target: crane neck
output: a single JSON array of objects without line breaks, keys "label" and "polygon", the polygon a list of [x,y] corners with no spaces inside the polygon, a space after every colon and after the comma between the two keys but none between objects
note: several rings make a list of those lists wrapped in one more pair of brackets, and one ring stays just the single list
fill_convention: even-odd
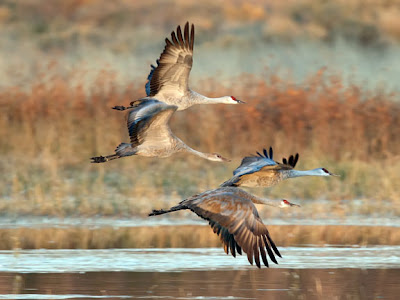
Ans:
[{"label": "crane neck", "polygon": [[182,151],[185,151],[193,154],[206,159],[211,160],[210,158],[211,154],[207,153],[204,153],[196,150],[190,147],[181,141],[181,147]]},{"label": "crane neck", "polygon": [[281,205],[282,201],[280,200],[274,200],[261,198],[253,195],[253,199],[252,197],[251,201],[256,204],[261,204],[276,207],[282,207]]},{"label": "crane neck", "polygon": [[228,104],[226,103],[231,104],[232,101],[229,96],[228,98],[227,96],[212,98],[214,97],[207,97],[200,94],[194,91],[191,91],[191,99],[193,104],[219,104],[223,103]]},{"label": "crane neck", "polygon": [[316,171],[319,169],[305,170],[296,170],[292,169],[294,170],[289,170],[286,174],[285,178],[292,178],[306,176],[320,176],[320,173]]}]

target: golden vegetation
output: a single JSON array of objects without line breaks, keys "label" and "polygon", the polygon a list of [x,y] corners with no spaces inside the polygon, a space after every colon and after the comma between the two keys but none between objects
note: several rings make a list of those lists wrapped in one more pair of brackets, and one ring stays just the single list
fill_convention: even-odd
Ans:
[{"label": "golden vegetation", "polygon": [[[89,163],[90,156],[113,153],[115,146],[128,139],[123,113],[109,108],[115,105],[124,105],[144,95],[143,83],[118,86],[113,72],[101,71],[89,89],[71,79],[74,75],[37,79],[28,90],[12,87],[0,90],[0,153],[2,157],[0,164],[1,213],[19,215],[28,214],[61,216],[72,215],[145,215],[151,208],[168,206],[181,199],[217,186],[231,176],[231,172],[239,163],[241,158],[271,145],[275,150],[275,160],[299,152],[300,156],[299,169],[323,167],[340,174],[341,178],[312,178],[291,180],[276,187],[253,192],[276,198],[313,200],[302,204],[305,209],[292,212],[297,217],[331,214],[343,216],[353,213],[387,216],[400,215],[398,192],[395,185],[399,180],[400,156],[400,103],[395,101],[398,95],[377,91],[362,90],[356,86],[344,86],[339,78],[325,76],[323,69],[297,86],[274,75],[258,78],[248,75],[233,78],[229,88],[211,80],[198,81],[196,88],[204,94],[213,95],[232,94],[247,101],[247,105],[234,105],[199,106],[175,114],[171,124],[173,131],[189,145],[203,151],[218,152],[235,160],[230,164],[220,164],[201,160],[196,157],[182,154],[163,159],[131,157],[100,165]],[[332,200],[323,203],[316,199]],[[361,202],[351,201],[358,198]]]},{"label": "golden vegetation", "polygon": [[105,41],[107,36],[114,30],[125,31],[130,28],[151,22],[157,26],[169,26],[187,20],[195,21],[200,28],[215,30],[221,28],[224,24],[257,23],[265,26],[265,37],[276,39],[292,39],[299,38],[326,39],[330,40],[340,36],[366,44],[373,44],[385,42],[392,40],[399,41],[399,8],[397,0],[379,1],[348,0],[334,1],[310,0],[278,2],[269,0],[265,1],[231,1],[222,5],[218,2],[209,0],[199,2],[194,0],[154,1],[109,1],[103,0],[79,1],[71,0],[67,1],[55,0],[48,2],[37,0],[20,0],[17,5],[12,1],[3,1],[0,5],[0,23],[6,26],[12,26],[24,31],[27,36],[29,33],[41,36],[39,43],[42,48],[51,48],[58,45],[62,45],[67,41],[79,39],[90,43],[94,41]]},{"label": "golden vegetation", "polygon": [[[146,227],[124,227],[118,228],[104,227],[96,229],[81,227],[59,228],[46,228],[34,229],[30,228],[0,229],[0,250],[20,249],[98,249],[121,248],[194,248],[221,247],[221,242],[208,226],[193,226],[168,226]],[[310,245],[323,246],[327,244],[336,245],[398,245],[400,241],[400,232],[397,227],[361,226],[315,226],[293,225],[269,225],[268,229],[277,246],[293,246]]]}]

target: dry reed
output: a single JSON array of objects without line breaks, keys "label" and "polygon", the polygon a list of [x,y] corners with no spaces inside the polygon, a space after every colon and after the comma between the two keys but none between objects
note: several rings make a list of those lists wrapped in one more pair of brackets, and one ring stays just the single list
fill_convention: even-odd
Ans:
[{"label": "dry reed", "polygon": [[[7,250],[19,248],[26,249],[97,249],[120,248],[194,248],[221,247],[221,242],[208,226],[198,226],[192,225],[189,226],[128,227],[115,228],[107,227],[92,229],[83,227],[57,228],[46,228],[36,229],[30,228],[0,229],[0,250]],[[400,245],[400,231],[397,227],[363,226],[311,226],[289,225],[269,225],[268,228],[275,243],[279,246],[295,246],[310,245],[323,246],[327,244],[336,245]]]},{"label": "dry reed", "polygon": [[[175,114],[171,123],[172,130],[189,145],[203,151],[215,151],[235,159],[231,165],[208,162],[189,155],[177,155],[167,159],[148,159],[128,158],[102,165],[89,164],[89,158],[94,155],[111,153],[120,142],[128,140],[123,113],[109,109],[115,105],[123,105],[143,95],[143,88],[132,84],[125,87],[117,86],[114,72],[103,70],[88,91],[81,85],[71,85],[67,79],[56,76],[50,79],[39,78],[29,91],[11,87],[0,91],[0,152],[3,158],[0,162],[2,199],[0,206],[0,214],[69,215],[121,215],[144,214],[155,206],[164,206],[195,193],[216,187],[230,176],[231,171],[243,156],[253,153],[271,145],[275,150],[275,160],[299,151],[300,155],[299,169],[323,166],[341,175],[340,179],[307,179],[307,184],[301,179],[282,184],[273,189],[263,191],[265,195],[278,198],[305,199],[315,198],[337,200],[360,198],[367,199],[362,209],[349,205],[348,212],[353,208],[359,213],[368,214],[378,207],[383,207],[383,212],[398,215],[398,211],[385,208],[385,204],[393,205],[399,200],[395,182],[399,182],[400,116],[400,104],[394,100],[398,95],[375,91],[361,91],[357,86],[344,86],[339,78],[325,77],[322,70],[304,81],[302,85],[296,86],[273,75],[266,78],[256,78],[244,75],[233,79],[232,87],[227,88],[209,80],[198,83],[208,95],[233,94],[247,101],[246,105],[234,106],[220,105],[211,107],[200,106]],[[340,206],[337,201],[330,205]]]}]

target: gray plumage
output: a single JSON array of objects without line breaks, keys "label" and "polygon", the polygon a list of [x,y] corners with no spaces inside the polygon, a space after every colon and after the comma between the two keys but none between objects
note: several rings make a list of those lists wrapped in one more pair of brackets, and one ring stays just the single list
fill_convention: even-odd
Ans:
[{"label": "gray plumage", "polygon": [[319,168],[311,170],[302,171],[294,170],[295,167],[298,161],[299,156],[298,152],[295,156],[291,155],[289,159],[283,158],[281,163],[273,160],[273,151],[270,146],[269,153],[264,149],[263,154],[257,152],[257,155],[247,157],[243,158],[241,165],[233,172],[233,177],[222,184],[221,187],[231,186],[260,187],[270,187],[275,185],[285,179],[304,176],[339,176],[331,173],[324,168]]},{"label": "gray plumage", "polygon": [[[184,28],[184,34],[178,25],[176,32],[171,32],[171,41],[167,37],[165,40],[166,45],[157,62],[157,66],[151,65],[151,69],[146,86],[146,90],[147,98],[151,98],[156,99],[170,105],[176,105],[178,110],[183,110],[195,104],[216,104],[220,103],[231,104],[245,103],[232,96],[226,96],[215,98],[209,98],[193,91],[189,87],[188,81],[193,62],[193,57],[194,37],[195,33],[193,23],[190,27],[188,21]],[[116,106],[115,109],[122,110],[128,109],[130,107]]]},{"label": "gray plumage", "polygon": [[277,264],[276,255],[281,256],[278,250],[270,236],[267,228],[262,221],[254,204],[263,204],[283,208],[285,207],[298,206],[285,200],[278,201],[263,199],[250,194],[238,188],[230,187],[223,187],[195,195],[182,201],[178,205],[166,210],[153,210],[148,216],[159,215],[175,211],[189,209],[208,222],[215,234],[219,235],[224,247],[226,254],[230,253],[236,258],[236,252],[242,255],[242,249],[247,255],[248,260],[252,265],[254,260],[258,268],[261,268],[260,256],[264,264],[268,268],[267,254],[272,261]]},{"label": "gray plumage", "polygon": [[136,155],[151,157],[168,157],[174,153],[186,151],[206,159],[214,161],[230,161],[216,153],[204,153],[193,149],[188,146],[173,134],[168,124],[171,117],[178,107],[153,99],[148,99],[144,98],[134,102],[127,116],[127,125],[130,138],[130,143],[121,143],[115,150],[115,154],[104,156],[92,157],[92,163],[101,163],[127,156]]}]

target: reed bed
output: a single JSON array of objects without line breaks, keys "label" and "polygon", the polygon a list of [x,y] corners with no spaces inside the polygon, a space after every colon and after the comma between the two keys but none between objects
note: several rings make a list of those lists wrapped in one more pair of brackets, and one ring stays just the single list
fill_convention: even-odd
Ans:
[{"label": "reed bed", "polygon": [[[234,160],[231,164],[224,164],[209,162],[187,154],[179,154],[166,159],[130,157],[104,164],[89,164],[91,156],[113,153],[115,146],[128,139],[124,113],[110,109],[113,105],[126,105],[132,100],[143,96],[143,86],[133,82],[125,86],[118,85],[113,71],[102,70],[89,89],[76,81],[76,71],[67,76],[39,77],[27,91],[13,86],[0,91],[0,155],[0,187],[1,193],[0,214],[22,215],[26,214],[63,216],[72,215],[143,215],[156,206],[168,206],[195,193],[215,188],[231,176],[232,170],[239,164],[242,157],[273,145],[276,160],[300,152],[299,169],[325,167],[331,171],[340,174],[341,178],[312,178],[289,180],[272,189],[259,189],[254,192],[273,198],[287,198],[291,200],[312,200],[314,205],[309,205],[307,213],[316,214],[328,208],[333,215],[357,213],[364,215],[399,215],[399,195],[396,186],[400,179],[400,104],[397,94],[376,90],[369,91],[354,85],[344,85],[340,78],[324,75],[324,69],[306,79],[298,86],[267,72],[262,78],[244,74],[232,79],[228,88],[210,79],[196,82],[196,89],[208,95],[231,94],[247,101],[247,105],[232,105],[199,106],[174,114],[171,124],[172,131],[189,145],[202,151],[217,152]],[[353,199],[362,199],[361,205],[354,205]],[[331,200],[320,205],[317,200]]]},{"label": "reed bed", "polygon": [[[46,228],[36,229],[30,228],[0,229],[0,250],[23,249],[96,249],[123,248],[197,248],[218,247],[222,245],[218,238],[208,226],[189,225],[189,226],[128,227],[120,228],[105,227],[94,229],[83,227],[57,228]],[[363,226],[322,226],[282,225],[269,225],[268,228],[275,243],[279,246],[302,246],[310,245],[323,246],[327,244],[336,245],[359,245],[363,246],[374,245],[400,245],[400,231],[397,227]]]},{"label": "reed bed", "polygon": [[[26,214],[63,216],[72,215],[145,215],[151,208],[170,205],[183,198],[216,187],[231,176],[232,170],[239,164],[242,157],[273,145],[276,160],[300,152],[299,169],[325,167],[331,171],[340,174],[341,178],[317,178],[297,179],[285,182],[272,189],[261,189],[255,192],[274,198],[287,198],[291,200],[331,200],[320,205],[318,201],[309,206],[309,213],[328,212],[338,215],[356,213],[367,215],[400,215],[397,183],[400,179],[400,105],[397,94],[376,90],[370,91],[354,85],[344,85],[340,78],[325,75],[323,69],[296,85],[267,72],[262,78],[244,74],[232,79],[228,87],[209,79],[193,84],[197,90],[210,95],[231,94],[246,101],[247,105],[232,105],[198,106],[175,114],[170,125],[175,133],[189,145],[202,151],[217,152],[234,160],[229,164],[212,163],[183,153],[166,159],[130,157],[104,164],[89,164],[91,156],[113,153],[115,146],[128,139],[124,118],[125,113],[109,109],[115,105],[126,105],[132,100],[143,96],[143,86],[133,82],[125,86],[118,85],[113,71],[103,70],[89,88],[76,81],[76,73],[84,73],[77,70],[68,76],[38,77],[27,91],[13,86],[0,91],[0,153],[3,157],[0,161],[0,214],[22,215]],[[353,204],[352,199],[362,199],[361,205]]]}]

